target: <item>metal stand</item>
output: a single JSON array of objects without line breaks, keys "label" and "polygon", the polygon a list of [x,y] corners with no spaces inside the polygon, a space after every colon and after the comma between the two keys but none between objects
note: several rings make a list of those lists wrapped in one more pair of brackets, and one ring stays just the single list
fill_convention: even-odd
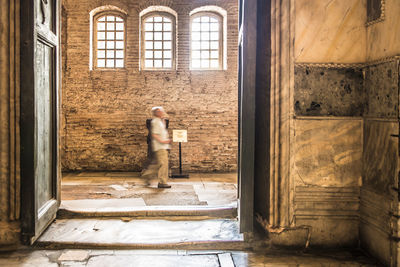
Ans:
[{"label": "metal stand", "polygon": [[183,174],[182,171],[182,159],[181,146],[181,142],[179,142],[179,174],[173,174],[172,173],[171,178],[189,178],[189,174]]}]

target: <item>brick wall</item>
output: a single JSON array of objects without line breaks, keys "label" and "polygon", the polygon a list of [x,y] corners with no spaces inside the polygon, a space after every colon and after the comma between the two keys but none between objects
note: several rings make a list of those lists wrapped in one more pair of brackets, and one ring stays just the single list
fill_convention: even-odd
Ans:
[{"label": "brick wall", "polygon": [[[145,122],[150,116],[150,107],[163,105],[170,117],[170,129],[188,129],[188,143],[183,144],[184,169],[192,171],[231,171],[236,169],[237,143],[237,21],[238,12],[237,0],[216,0],[212,1],[196,0],[145,1],[119,0],[87,0],[81,1],[65,0],[63,4],[63,23],[62,42],[63,64],[63,97],[62,108],[63,116],[62,139],[62,165],[64,171],[79,170],[140,170],[146,158],[147,148],[146,140],[147,132]],[[139,12],[152,5],[161,5],[169,7],[177,12],[177,71],[139,71]],[[189,71],[189,32],[190,10],[206,5],[219,6],[227,11],[227,70],[213,71]],[[113,5],[127,12],[126,25],[126,62],[124,70],[89,70],[90,38],[90,10],[105,5]],[[178,145],[174,143],[171,152],[171,167],[176,168],[178,164]]]}]

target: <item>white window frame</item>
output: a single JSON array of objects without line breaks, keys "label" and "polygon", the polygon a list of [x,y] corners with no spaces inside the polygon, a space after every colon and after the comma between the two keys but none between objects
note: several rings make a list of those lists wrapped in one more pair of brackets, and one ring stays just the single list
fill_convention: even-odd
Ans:
[{"label": "white window frame", "polygon": [[[118,70],[125,69],[126,67],[126,42],[127,36],[126,27],[127,29],[126,22],[126,15],[123,13],[117,11],[111,10],[105,10],[107,11],[100,12],[93,16],[92,31],[93,35],[92,36],[93,41],[92,46],[93,46],[92,53],[93,63],[92,68],[98,70]],[[115,67],[115,63],[116,59],[115,57],[113,58],[114,62],[114,67],[106,67],[106,63],[104,67],[98,67],[97,60],[98,60],[97,55],[98,49],[97,44],[98,46],[97,33],[98,29],[97,28],[98,19],[108,15],[117,17],[121,19],[122,19],[124,27],[123,30],[123,43],[124,45],[122,50],[124,55],[123,56],[123,66],[121,67]],[[114,47],[114,54],[117,50],[119,50]],[[107,53],[107,49],[105,49],[105,53]],[[113,31],[116,32],[116,30]],[[114,41],[115,43],[115,38]]]},{"label": "white window frame", "polygon": [[[140,70],[163,71],[172,71],[176,69],[176,17],[172,14],[168,12],[162,11],[152,11],[147,13],[140,18]],[[171,20],[171,68],[161,67],[145,67],[145,61],[146,59],[145,54],[146,50],[145,45],[146,40],[145,39],[145,21],[151,17],[165,17]],[[164,46],[164,41],[163,44]]]}]

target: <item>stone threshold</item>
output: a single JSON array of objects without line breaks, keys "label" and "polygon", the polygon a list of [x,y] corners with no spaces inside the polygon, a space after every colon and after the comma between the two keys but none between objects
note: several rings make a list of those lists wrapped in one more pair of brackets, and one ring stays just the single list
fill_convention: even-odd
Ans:
[{"label": "stone threshold", "polygon": [[84,219],[57,219],[44,233],[35,243],[35,247],[51,249],[154,249],[217,250],[246,250],[265,245],[264,241],[256,243],[252,242],[245,242],[243,234],[239,233],[239,222],[235,219],[219,219],[178,221],[170,220],[139,220],[131,218],[120,219],[110,218],[97,219],[91,218]]},{"label": "stone threshold", "polygon": [[84,206],[80,200],[73,200],[63,201],[56,217],[61,219],[68,218],[113,218],[130,217],[138,219],[154,219],[167,217],[171,219],[186,219],[189,217],[192,219],[231,218],[235,218],[238,216],[237,209],[237,203],[235,202],[228,205],[214,206],[130,206],[128,201],[121,199],[108,199],[104,200],[91,200],[88,204],[86,201]]}]

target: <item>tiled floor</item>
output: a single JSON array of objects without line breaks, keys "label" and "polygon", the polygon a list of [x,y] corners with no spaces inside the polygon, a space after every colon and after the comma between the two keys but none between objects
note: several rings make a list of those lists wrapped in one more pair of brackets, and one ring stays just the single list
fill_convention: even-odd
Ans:
[{"label": "tiled floor", "polygon": [[248,267],[284,267],[304,267],[308,266],[317,267],[327,267],[374,266],[381,266],[375,261],[365,256],[358,251],[333,251],[322,253],[310,253],[294,252],[290,253],[279,251],[242,252],[238,251],[200,251],[178,250],[70,250],[22,250],[11,253],[0,253],[0,266],[11,267],[65,267],[69,266],[80,267],[150,267]]},{"label": "tiled floor", "polygon": [[[83,172],[81,173],[65,173],[62,180],[61,195],[62,201],[67,205],[74,205],[74,201],[79,200],[79,205],[96,205],[97,202],[89,201],[96,199],[120,199],[120,205],[139,206],[183,206],[187,205],[212,206],[230,205],[236,201],[237,197],[237,173],[208,174],[190,174],[190,179],[170,179],[169,182],[173,187],[169,189],[157,189],[157,180],[153,180],[150,186],[145,185],[146,181],[140,177],[140,173],[132,172]],[[118,205],[118,201],[115,201],[115,205]]]}]

